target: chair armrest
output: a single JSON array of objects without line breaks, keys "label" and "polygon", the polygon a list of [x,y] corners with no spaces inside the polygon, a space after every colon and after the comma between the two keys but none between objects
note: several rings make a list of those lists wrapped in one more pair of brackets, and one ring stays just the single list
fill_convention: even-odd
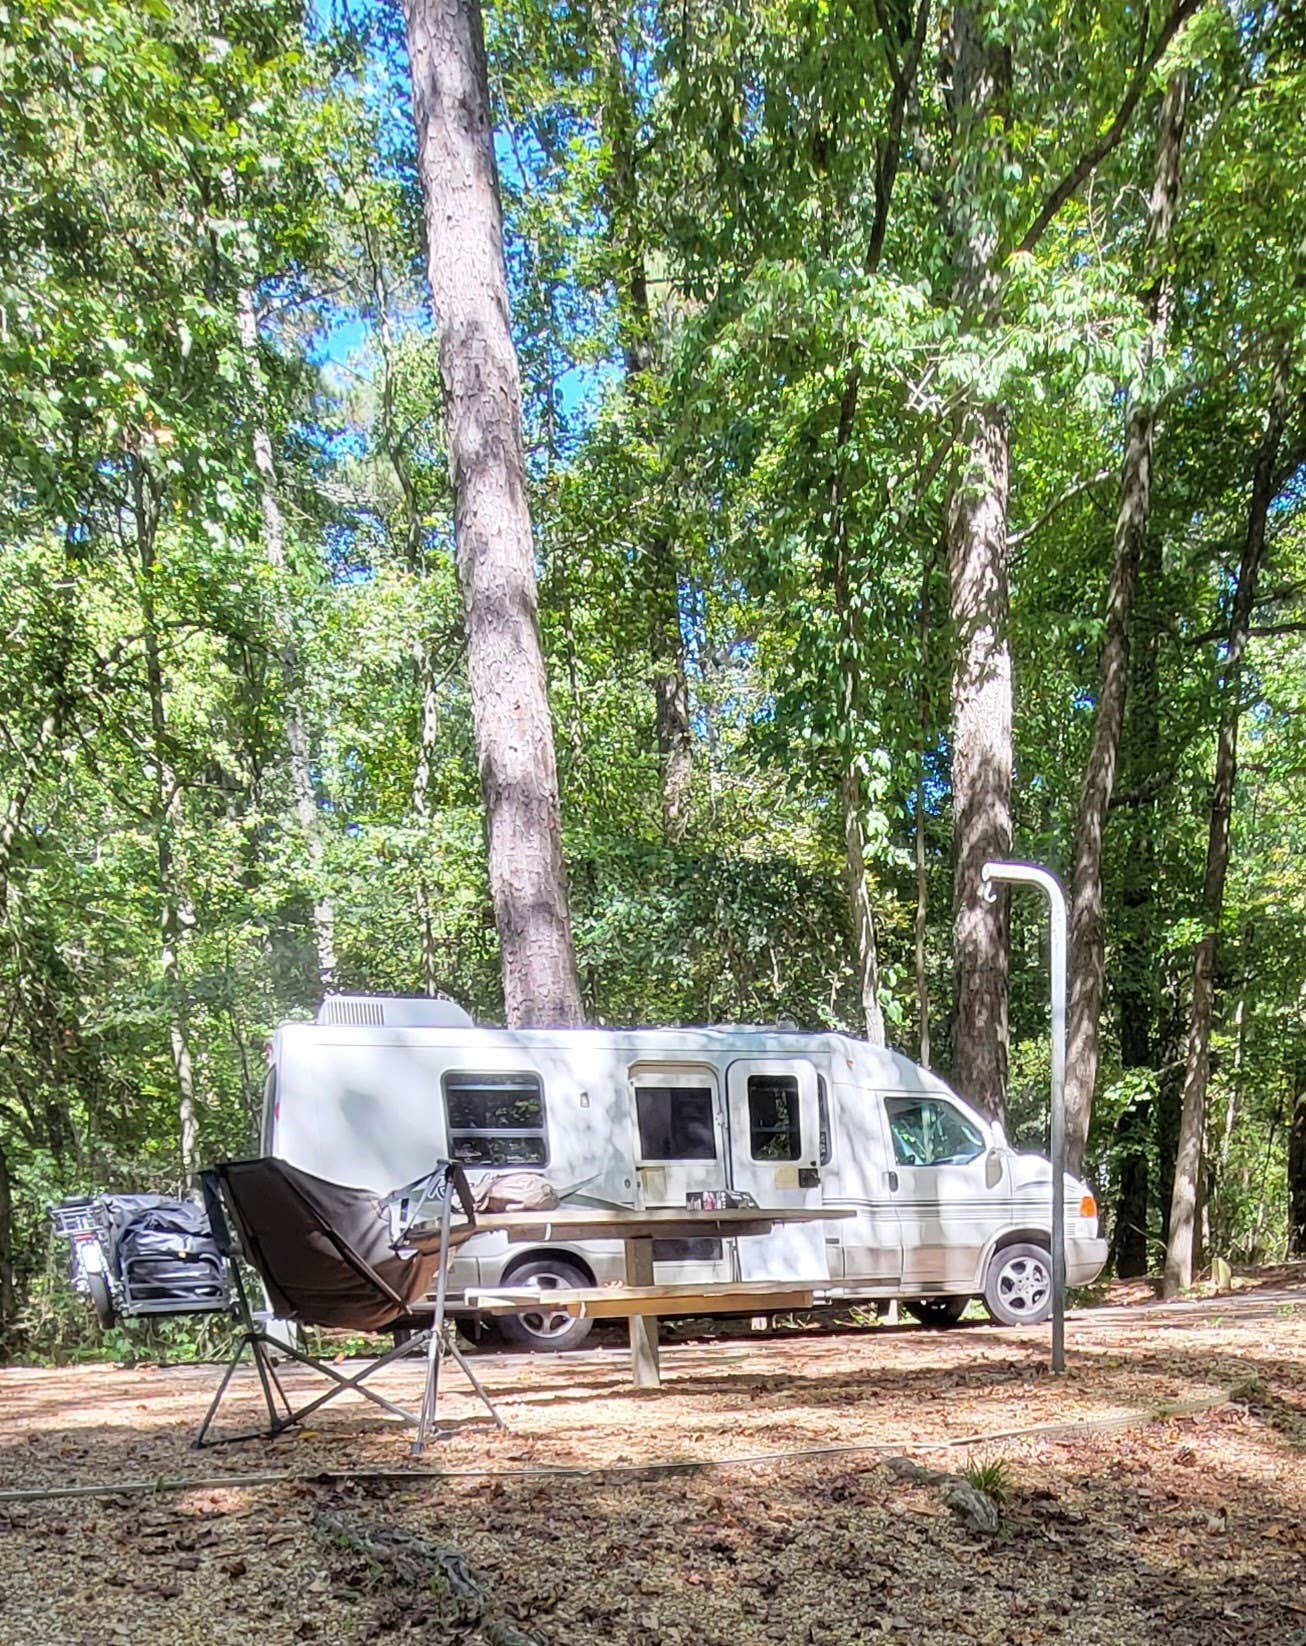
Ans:
[{"label": "chair armrest", "polygon": [[476,1228],[476,1212],[471,1187],[461,1162],[441,1161],[431,1172],[393,1191],[380,1202],[389,1215],[392,1243],[397,1246],[403,1243],[410,1228],[416,1223],[431,1221],[421,1215],[421,1208],[433,1201],[439,1201],[447,1194],[455,1196],[466,1221],[460,1228],[460,1234]]}]

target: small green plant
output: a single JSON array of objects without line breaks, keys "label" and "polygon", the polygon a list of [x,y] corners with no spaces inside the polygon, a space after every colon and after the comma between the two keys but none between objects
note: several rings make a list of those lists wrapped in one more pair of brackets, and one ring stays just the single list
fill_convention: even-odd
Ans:
[{"label": "small green plant", "polygon": [[983,1493],[999,1506],[1006,1504],[1011,1497],[1013,1486],[1011,1470],[1006,1461],[999,1458],[969,1460],[961,1475],[971,1487]]}]

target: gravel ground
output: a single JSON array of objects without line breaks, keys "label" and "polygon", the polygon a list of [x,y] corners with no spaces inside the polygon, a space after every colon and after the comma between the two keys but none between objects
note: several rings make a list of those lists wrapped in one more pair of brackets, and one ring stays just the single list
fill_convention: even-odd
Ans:
[{"label": "gravel ground", "polygon": [[[493,1612],[541,1642],[716,1643],[976,1640],[995,1643],[1256,1642],[1306,1646],[1306,1288],[1170,1311],[1138,1306],[1071,1319],[1067,1377],[1049,1376],[1046,1331],[805,1330],[664,1347],[664,1390],[638,1394],[627,1386],[624,1350],[615,1345],[561,1358],[479,1354],[475,1362],[510,1427],[502,1435],[481,1425],[461,1375],[449,1368],[441,1411],[457,1432],[412,1461],[405,1432],[350,1396],[283,1438],[195,1454],[187,1445],[217,1381],[214,1367],[0,1370],[0,1490],[185,1478],[188,1490],[0,1504],[0,1646],[86,1646],[108,1640],[224,1643],[486,1641],[480,1624],[322,1533],[324,1518],[406,1530],[463,1555],[493,1596]],[[1001,1460],[1008,1497],[997,1536],[980,1536],[949,1512],[938,1489],[904,1484],[883,1468],[884,1449],[934,1447],[912,1455],[946,1470]],[[258,1386],[248,1373],[235,1384],[227,1421],[254,1420]],[[382,1390],[413,1400],[421,1370],[412,1362],[381,1379]],[[388,1479],[314,1480],[326,1470],[387,1471]],[[265,1484],[202,1484],[257,1472],[294,1477]],[[706,1461],[726,1465],[692,1471],[643,1467]],[[312,1376],[295,1370],[287,1383],[307,1391]],[[746,1461],[804,1449],[818,1456]],[[1040,1424],[1054,1431],[994,1440]],[[558,1465],[590,1472],[548,1478]]]}]

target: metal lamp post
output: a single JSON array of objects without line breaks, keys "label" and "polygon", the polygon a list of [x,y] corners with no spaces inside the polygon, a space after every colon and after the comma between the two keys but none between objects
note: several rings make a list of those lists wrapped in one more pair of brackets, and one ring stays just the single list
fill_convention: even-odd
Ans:
[{"label": "metal lamp post", "polygon": [[980,895],[991,903],[996,897],[994,882],[1034,885],[1047,895],[1050,910],[1051,964],[1051,1125],[1052,1187],[1052,1371],[1058,1374],[1065,1371],[1064,1321],[1066,1278],[1065,1243],[1065,1103],[1067,938],[1067,913],[1064,889],[1055,875],[1040,866],[1019,862],[987,861],[981,870]]}]

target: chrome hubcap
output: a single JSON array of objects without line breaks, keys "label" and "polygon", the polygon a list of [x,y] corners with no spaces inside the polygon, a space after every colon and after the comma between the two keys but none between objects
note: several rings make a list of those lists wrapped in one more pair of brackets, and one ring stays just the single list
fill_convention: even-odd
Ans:
[{"label": "chrome hubcap", "polygon": [[[574,1323],[572,1316],[559,1309],[551,1309],[546,1306],[541,1309],[518,1316],[524,1326],[532,1335],[549,1338],[560,1335]],[[562,1278],[553,1274],[543,1273],[531,1276],[531,1284],[543,1291],[559,1288],[565,1284]]]},{"label": "chrome hubcap", "polygon": [[997,1292],[1004,1305],[1014,1314],[1027,1316],[1035,1314],[1045,1305],[1050,1293],[1051,1281],[1047,1266],[1036,1258],[1022,1256],[1012,1260],[1002,1268],[998,1278]]}]

